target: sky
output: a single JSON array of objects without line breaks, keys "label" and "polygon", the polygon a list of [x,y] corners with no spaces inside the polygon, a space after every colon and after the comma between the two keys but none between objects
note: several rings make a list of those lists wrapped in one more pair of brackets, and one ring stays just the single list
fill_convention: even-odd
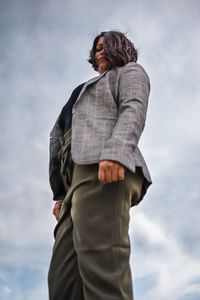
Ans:
[{"label": "sky", "polygon": [[0,126],[1,132],[0,155],[0,199],[1,203],[0,218],[0,300],[48,300],[47,275],[53,244],[53,232],[56,222],[52,214],[53,202],[48,180],[49,133],[58,115],[75,87],[79,84],[97,75],[87,61],[93,40],[99,32],[107,30],[119,30],[127,33],[127,37],[133,41],[139,52],[139,62],[148,73],[151,81],[151,91],[146,126],[139,144],[152,176],[153,183],[143,201],[136,207],[131,209],[130,236],[132,249],[130,262],[132,270],[135,300],[200,300],[200,206],[200,162],[199,151],[200,143],[199,132],[200,90],[199,86],[200,70],[200,0],[153,0],[149,1],[129,0],[87,0],[83,1],[59,0],[34,1],[28,0],[0,0]]}]

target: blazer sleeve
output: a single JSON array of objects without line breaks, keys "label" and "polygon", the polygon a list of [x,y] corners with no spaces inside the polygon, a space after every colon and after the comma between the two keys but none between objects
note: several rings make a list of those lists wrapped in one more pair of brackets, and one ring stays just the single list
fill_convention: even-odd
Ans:
[{"label": "blazer sleeve", "polygon": [[118,103],[119,113],[117,121],[115,125],[111,136],[105,144],[101,154],[100,160],[112,160],[121,162],[123,164],[128,159],[123,157],[128,153],[133,153],[138,144],[141,135],[145,125],[146,116],[148,104],[148,100],[150,91],[150,83],[149,78],[147,74],[144,70],[142,66],[136,63],[129,63],[123,67],[121,67],[118,85]]},{"label": "blazer sleeve", "polygon": [[58,151],[59,153],[61,147],[59,138],[63,135],[63,129],[61,125],[61,119],[60,114],[50,134],[49,153],[49,180],[50,184],[53,194],[53,200],[63,200],[65,196],[66,193],[61,173],[61,165],[60,161],[58,157]]}]

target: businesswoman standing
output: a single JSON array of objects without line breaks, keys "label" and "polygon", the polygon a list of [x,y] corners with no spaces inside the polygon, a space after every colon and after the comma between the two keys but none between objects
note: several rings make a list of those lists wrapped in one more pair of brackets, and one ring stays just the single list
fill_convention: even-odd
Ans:
[{"label": "businesswoman standing", "polygon": [[48,276],[50,300],[129,300],[133,299],[132,283],[129,263],[130,251],[130,244],[128,232],[130,207],[138,204],[143,198],[152,181],[144,159],[138,147],[138,143],[144,128],[145,124],[150,88],[149,77],[141,65],[137,63],[137,52],[133,44],[123,33],[116,31],[107,31],[98,35],[94,40],[88,61],[100,75],[78,86],[73,92],[69,100],[62,110],[51,132],[50,149],[50,181],[56,202],[53,212],[58,221],[55,230],[55,242]]}]

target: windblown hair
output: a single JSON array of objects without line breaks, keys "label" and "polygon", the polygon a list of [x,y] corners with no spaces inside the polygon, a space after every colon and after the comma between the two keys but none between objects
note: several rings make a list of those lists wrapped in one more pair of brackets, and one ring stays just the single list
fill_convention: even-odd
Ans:
[{"label": "windblown hair", "polygon": [[133,43],[126,37],[124,33],[117,31],[108,31],[104,32],[101,32],[94,40],[92,48],[90,51],[90,56],[88,60],[89,64],[90,62],[95,71],[98,69],[95,59],[96,46],[100,37],[104,36],[104,52],[105,56],[109,63],[111,69],[112,68],[118,66],[122,66],[130,62],[136,62],[138,57],[138,54]]}]

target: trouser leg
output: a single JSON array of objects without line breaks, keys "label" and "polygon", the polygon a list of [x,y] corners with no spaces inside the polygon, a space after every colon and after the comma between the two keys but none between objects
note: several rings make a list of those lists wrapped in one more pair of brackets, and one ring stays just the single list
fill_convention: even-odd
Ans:
[{"label": "trouser leg", "polygon": [[128,232],[129,226],[129,211],[132,197],[135,192],[141,191],[142,181],[137,178],[134,179],[134,174],[127,170],[124,181],[106,184],[100,184],[97,177],[98,165],[78,166],[76,165],[74,171],[74,180],[81,183],[79,187],[73,192],[71,214],[74,225],[74,244],[78,258],[79,270],[82,278],[84,295],[86,300],[133,300],[131,273],[129,264],[130,252],[130,245]]},{"label": "trouser leg", "polygon": [[56,227],[55,232],[55,240],[52,257],[50,265],[48,277],[49,295],[49,300],[83,300],[82,283],[78,268],[77,261],[77,256],[74,248],[73,239],[73,225],[72,220],[70,214],[70,210],[66,206],[65,201],[62,208],[62,216]]}]

